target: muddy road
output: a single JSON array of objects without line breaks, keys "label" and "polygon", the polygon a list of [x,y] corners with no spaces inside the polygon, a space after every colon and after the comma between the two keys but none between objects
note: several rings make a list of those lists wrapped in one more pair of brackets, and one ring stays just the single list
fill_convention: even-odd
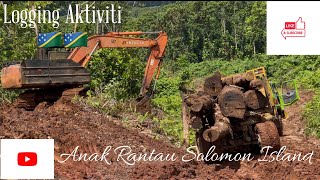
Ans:
[{"label": "muddy road", "polygon": [[[310,164],[308,160],[304,161],[285,161],[259,162],[258,159],[263,159],[262,156],[255,155],[253,160],[249,161],[241,161],[225,162],[219,165],[208,165],[198,161],[182,162],[181,157],[187,153],[185,149],[178,148],[160,139],[155,139],[136,129],[127,127],[118,119],[103,115],[89,108],[83,107],[67,102],[59,101],[50,106],[45,103],[39,104],[34,111],[27,111],[15,108],[10,104],[0,106],[0,138],[51,138],[55,139],[55,178],[58,179],[320,179],[320,141],[313,138],[308,138],[303,135],[304,122],[301,116],[301,112],[305,103],[312,98],[312,93],[308,92],[302,92],[300,101],[288,108],[289,116],[284,125],[285,130],[284,135],[281,139],[282,146],[286,146],[286,153],[300,153],[303,155],[313,151],[313,155]],[[114,149],[121,146],[130,146],[132,154],[150,154],[154,149],[156,153],[162,153],[165,155],[171,155],[175,154],[177,161],[157,161],[137,162],[133,165],[128,165],[134,155],[126,156],[122,159],[118,159],[120,150],[114,153]],[[100,155],[110,145],[111,151],[103,161],[73,161],[71,158],[63,163],[61,163],[67,156],[60,157],[61,153],[70,154],[78,146],[77,153],[84,153]],[[128,157],[127,161],[123,160]]]}]

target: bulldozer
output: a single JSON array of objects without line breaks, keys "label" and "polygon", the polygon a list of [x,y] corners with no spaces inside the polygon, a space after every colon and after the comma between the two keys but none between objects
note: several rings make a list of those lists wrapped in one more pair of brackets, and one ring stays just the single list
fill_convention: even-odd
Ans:
[{"label": "bulldozer", "polygon": [[[287,118],[287,114],[285,108],[300,99],[296,81],[287,81],[277,84],[268,80],[266,70],[263,66],[257,68],[246,71],[246,72],[223,77],[218,71],[212,76],[206,79],[202,88],[197,92],[193,92],[183,95],[183,120],[184,134],[189,133],[189,128],[193,128],[196,133],[196,145],[198,154],[206,154],[211,151],[213,146],[215,153],[220,154],[224,153],[253,152],[266,153],[266,147],[271,147],[271,151],[278,151],[281,147],[280,138],[283,134],[283,120]],[[188,135],[183,137],[188,140]]]},{"label": "bulldozer", "polygon": [[[142,112],[150,108],[150,101],[155,91],[155,85],[151,87],[152,80],[156,82],[160,73],[160,67],[165,54],[165,49],[167,44],[168,38],[167,34],[163,31],[151,32],[146,32],[138,31],[136,32],[110,32],[104,35],[95,35],[88,38],[87,46],[74,48],[71,52],[63,48],[51,51],[39,51],[37,59],[33,60],[24,60],[17,64],[12,64],[8,65],[1,70],[1,84],[3,89],[23,89],[27,90],[20,95],[15,102],[17,107],[23,108],[29,110],[33,110],[40,102],[44,101],[53,102],[62,97],[72,97],[75,95],[80,95],[84,93],[86,88],[82,86],[91,82],[90,73],[86,66],[92,57],[93,53],[99,49],[104,48],[148,48],[150,49],[139,95],[135,103],[137,111]],[[157,37],[155,39],[143,38],[137,36],[147,35],[156,33]]]}]

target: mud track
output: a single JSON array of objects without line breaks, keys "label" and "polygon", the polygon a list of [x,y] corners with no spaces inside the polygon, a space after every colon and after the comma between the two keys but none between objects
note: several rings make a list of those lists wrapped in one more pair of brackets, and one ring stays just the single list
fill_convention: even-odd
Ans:
[{"label": "mud track", "polygon": [[[289,117],[285,122],[284,127],[285,130],[284,135],[281,139],[281,145],[287,147],[286,152],[307,154],[313,150],[312,162],[311,166],[308,161],[289,161],[258,162],[257,159],[262,157],[256,155],[254,160],[250,161],[225,162],[219,165],[207,165],[201,162],[195,161],[187,163],[180,160],[182,156],[187,152],[181,148],[177,148],[172,145],[150,137],[138,130],[126,127],[117,119],[103,115],[88,108],[83,107],[66,102],[57,102],[53,105],[49,106],[45,103],[39,104],[37,108],[33,111],[27,111],[15,108],[10,105],[2,105],[0,108],[0,138],[55,138],[55,177],[58,179],[320,179],[320,141],[313,138],[308,138],[303,135],[303,120],[301,114],[304,104],[312,98],[312,93],[304,91],[301,94],[301,100],[297,103],[288,109]],[[176,153],[178,160],[174,162],[162,162],[158,161],[146,162],[138,162],[134,165],[130,166],[121,161],[117,161],[117,155],[113,153],[107,156],[107,161],[113,163],[109,165],[105,162],[77,162],[69,160],[62,164],[57,161],[62,159],[58,156],[62,153],[70,153],[78,145],[80,152],[95,153],[101,154],[106,146],[111,146],[115,148],[123,145],[130,146],[135,153],[142,153],[151,152],[154,148],[157,153],[171,154]]]}]

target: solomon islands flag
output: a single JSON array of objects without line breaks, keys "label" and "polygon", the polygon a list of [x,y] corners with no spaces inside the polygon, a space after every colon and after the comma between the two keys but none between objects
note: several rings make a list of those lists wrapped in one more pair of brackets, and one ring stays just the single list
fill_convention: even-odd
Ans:
[{"label": "solomon islands flag", "polygon": [[64,35],[64,46],[67,48],[71,48],[83,46],[87,46],[88,38],[88,34],[85,32],[77,32],[75,33],[68,33]]},{"label": "solomon islands flag", "polygon": [[38,46],[42,48],[57,47],[61,47],[61,38],[62,34],[59,32],[52,32],[48,33],[39,33],[38,38]]}]

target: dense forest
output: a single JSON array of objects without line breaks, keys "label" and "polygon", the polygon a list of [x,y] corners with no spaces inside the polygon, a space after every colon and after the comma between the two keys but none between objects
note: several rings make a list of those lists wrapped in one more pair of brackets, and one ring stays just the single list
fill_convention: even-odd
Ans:
[{"label": "dense forest", "polygon": [[[155,2],[139,2],[135,3],[129,2],[114,2],[124,8],[122,9],[122,24],[77,24],[76,28],[74,24],[65,24],[64,22],[69,2],[50,2],[46,1],[40,2],[9,2],[3,1],[3,3],[8,4],[9,11],[42,6],[52,10],[60,8],[60,24],[59,29],[54,29],[49,23],[45,24],[38,24],[38,31],[43,32],[55,31],[68,32],[75,30],[78,31],[87,31],[89,35],[98,34],[103,34],[110,31],[157,31],[161,30],[168,33],[170,42],[167,51],[167,60],[174,60],[180,57],[184,57],[190,62],[200,62],[204,60],[216,58],[222,58],[229,60],[237,58],[250,57],[256,54],[265,53],[265,48],[266,2],[253,2],[239,1],[229,2],[225,1],[209,2],[189,2],[163,3],[159,4],[166,4],[158,7]],[[2,42],[10,42],[10,47],[4,47],[1,43],[1,48],[7,50],[1,54],[1,59],[12,59],[28,58],[33,57],[36,47],[34,42],[35,36],[35,29],[28,28],[26,29],[19,27],[19,24],[5,24],[1,32]],[[108,1],[103,2],[87,2],[97,9],[104,9],[113,2]],[[20,55],[16,53],[20,49],[27,49],[27,54]],[[82,8],[85,3],[73,1],[72,4],[82,4]],[[19,40],[31,43],[25,44],[21,44]],[[19,48],[14,44],[20,44]],[[3,14],[3,8],[1,13]]]},{"label": "dense forest", "polygon": [[[180,88],[182,84],[192,88],[204,78],[219,69],[223,75],[240,72],[259,66],[266,66],[270,79],[276,82],[292,79],[298,80],[300,88],[313,89],[316,93],[314,100],[307,105],[304,116],[308,119],[307,133],[320,137],[320,115],[317,110],[320,106],[320,100],[318,92],[320,85],[318,81],[319,77],[320,58],[316,56],[266,56],[266,2],[256,1],[170,1],[98,1],[94,2],[74,1],[51,1],[31,2],[23,1],[19,2],[1,1],[9,5],[9,11],[16,9],[20,10],[26,8],[30,9],[40,6],[51,10],[59,8],[61,13],[59,30],[52,28],[51,24],[39,24],[37,29],[28,28],[24,29],[17,24],[3,24],[3,14],[0,19],[3,28],[0,29],[0,59],[2,63],[36,58],[37,45],[36,40],[36,33],[58,31],[62,32],[85,31],[90,35],[99,34],[104,34],[111,31],[164,31],[168,34],[169,40],[164,61],[164,66],[157,87],[157,93],[153,100],[153,105],[162,110],[166,115],[160,119],[154,116],[152,120],[159,124],[160,132],[173,137],[178,142],[181,138],[181,107]],[[99,107],[107,102],[116,102],[102,108],[106,113],[113,114],[123,110],[120,104],[136,96],[140,88],[147,51],[143,49],[101,49],[95,53],[89,66],[93,79],[91,84],[92,90],[88,99],[88,104]],[[67,24],[63,23],[69,3],[76,4],[90,4],[100,10],[113,3],[122,7],[122,24]],[[2,91],[2,99],[10,100],[8,92]],[[0,14],[4,13],[0,7]]]}]

